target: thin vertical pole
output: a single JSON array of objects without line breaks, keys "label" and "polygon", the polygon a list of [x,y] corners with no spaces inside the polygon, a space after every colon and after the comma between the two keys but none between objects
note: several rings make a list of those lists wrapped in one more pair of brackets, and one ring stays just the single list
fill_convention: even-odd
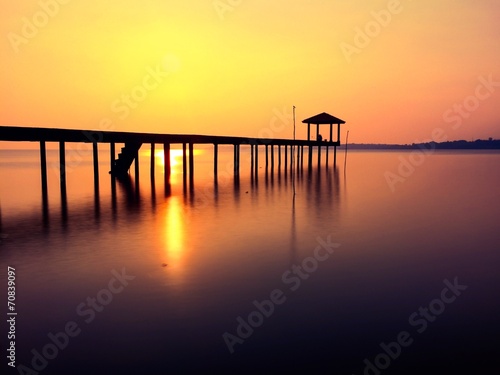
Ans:
[{"label": "thin vertical pole", "polygon": [[65,144],[62,140],[59,143],[59,150],[60,172],[60,180],[61,200],[61,204],[62,220],[64,224],[67,220],[67,198],[66,181],[66,177],[65,148]]},{"label": "thin vertical pole", "polygon": [[134,175],[135,179],[135,195],[138,202],[140,196],[139,185],[139,175],[140,177],[139,168],[139,149],[137,149],[137,151],[135,153],[135,162],[134,160],[135,171]]},{"label": "thin vertical pole", "polygon": [[183,179],[185,182],[187,175],[187,165],[186,148],[186,143],[184,143],[182,144],[183,156]]},{"label": "thin vertical pole", "polygon": [[93,144],[93,156],[94,178],[94,205],[95,213],[96,217],[99,217],[100,213],[99,189],[99,172],[98,149],[98,143],[94,141]]},{"label": "thin vertical pole", "polygon": [[45,141],[41,141],[40,144],[40,153],[41,173],[42,195],[44,199],[48,196],[48,192],[47,173],[46,150],[46,146]]},{"label": "thin vertical pole", "polygon": [[288,165],[288,156],[287,152],[288,148],[286,144],[285,146],[284,163],[285,167],[284,169],[286,172]]},{"label": "thin vertical pole", "polygon": [[256,144],[255,147],[255,174],[257,177],[258,173],[258,152],[259,152],[258,148],[258,144]]},{"label": "thin vertical pole", "polygon": [[60,170],[60,183],[61,195],[65,197],[66,197],[66,185],[65,156],[65,144],[62,140],[60,143],[59,141],[59,150]]},{"label": "thin vertical pole", "polygon": [[268,144],[266,144],[265,147],[265,164],[266,170],[268,169],[269,161],[268,148]]},{"label": "thin vertical pole", "polygon": [[116,209],[116,181],[114,173],[115,153],[115,144],[114,142],[110,142],[110,161],[111,167],[110,165],[111,177],[111,187],[112,207],[113,213],[115,213]]},{"label": "thin vertical pole", "polygon": [[193,143],[189,143],[189,169],[190,183],[192,187],[194,180],[194,152]]},{"label": "thin vertical pole", "polygon": [[274,145],[271,145],[271,169],[273,172],[274,168]]},{"label": "thin vertical pole", "polygon": [[[293,173],[294,169],[294,157],[295,159],[294,149],[295,145],[291,145],[291,155],[290,172],[292,177],[292,181],[294,198],[295,199],[296,190],[295,189],[295,174]],[[295,144],[296,136],[296,127],[295,106],[293,106],[293,123],[294,131],[293,136],[294,142]]]},{"label": "thin vertical pole", "polygon": [[330,125],[330,134],[329,134],[330,136],[329,141],[332,142],[333,142],[332,136],[333,137],[332,133],[332,129],[333,125],[331,123]]},{"label": "thin vertical pole", "polygon": [[164,156],[163,154],[164,160],[164,174],[166,182],[169,179],[171,172],[170,149],[170,145],[169,143],[165,143],[163,144],[163,148]]},{"label": "thin vertical pole", "polygon": [[110,170],[112,173],[114,169],[115,155],[115,144],[116,143],[112,142],[110,144]]},{"label": "thin vertical pole", "polygon": [[347,157],[347,153],[348,139],[349,131],[347,131],[346,137],[345,150],[344,167],[344,175],[346,172],[346,167]]},{"label": "thin vertical pole", "polygon": [[253,175],[254,171],[254,146],[255,145],[251,144],[251,150],[250,148],[251,154],[251,175]]},{"label": "thin vertical pole", "polygon": [[299,144],[297,147],[297,158],[296,156],[297,164],[296,162],[297,170],[298,170],[300,166],[301,149],[301,147]]},{"label": "thin vertical pole", "polygon": [[135,159],[134,163],[135,167],[135,178],[136,186],[137,186],[139,179],[139,150],[137,150],[135,155]]},{"label": "thin vertical pole", "polygon": [[114,142],[110,142],[110,160],[111,182],[111,192],[112,210],[115,215],[116,212],[116,180],[114,172],[115,156],[115,144]]},{"label": "thin vertical pole", "polygon": [[98,146],[97,142],[93,142],[93,157],[94,177],[94,184],[96,193],[99,189],[99,172],[98,153]]},{"label": "thin vertical pole", "polygon": [[171,165],[170,154],[170,143],[164,143],[163,146],[164,169],[164,192],[166,197],[170,196],[171,192],[170,183]]},{"label": "thin vertical pole", "polygon": [[234,156],[233,165],[234,163],[233,170],[234,176],[238,176],[240,173],[240,145],[239,145],[235,143],[233,146],[234,146]]},{"label": "thin vertical pole", "polygon": [[307,131],[308,131],[308,135],[307,140],[310,141],[310,123],[308,123],[307,126],[308,126]]},{"label": "thin vertical pole", "polygon": [[150,166],[150,171],[151,179],[154,179],[155,175],[155,143],[151,143],[151,147]]},{"label": "thin vertical pole", "polygon": [[238,146],[239,145],[235,144],[233,146],[233,172],[234,176],[237,176],[238,174],[238,166],[239,162],[238,157]]},{"label": "thin vertical pole", "polygon": [[308,156],[308,167],[309,169],[312,168],[312,147],[313,146],[309,145]]},{"label": "thin vertical pole", "polygon": [[218,174],[218,144],[216,143],[214,143],[214,166],[213,173],[214,171],[214,176],[217,176]]},{"label": "thin vertical pole", "polygon": [[239,177],[240,169],[240,146],[242,145],[238,144],[237,147],[237,174]]}]

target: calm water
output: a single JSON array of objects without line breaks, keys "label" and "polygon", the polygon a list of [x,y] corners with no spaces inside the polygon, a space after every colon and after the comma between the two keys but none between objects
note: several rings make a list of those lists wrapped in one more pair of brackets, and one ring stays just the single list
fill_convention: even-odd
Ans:
[{"label": "calm water", "polygon": [[[6,301],[6,266],[16,268],[16,364],[42,368],[41,374],[188,374],[192,373],[273,374],[297,373],[312,374],[477,374],[498,357],[500,297],[500,227],[500,154],[479,152],[434,153],[419,161],[416,168],[401,167],[412,155],[407,152],[349,152],[346,173],[342,151],[336,168],[316,165],[315,155],[313,172],[285,173],[282,168],[266,175],[264,153],[260,154],[259,178],[251,178],[248,149],[242,149],[241,177],[236,183],[232,177],[231,149],[221,148],[218,184],[213,183],[212,148],[197,151],[194,190],[182,183],[182,160],[175,150],[171,185],[166,193],[160,156],[157,160],[155,184],[150,181],[148,148],[141,153],[140,179],[117,183],[114,195],[109,173],[109,156],[105,149],[100,152],[100,182],[97,196],[94,190],[91,154],[68,149],[67,202],[62,205],[57,168],[58,151],[49,151],[49,197],[46,206],[41,200],[38,151],[0,151],[0,170],[2,299]],[[404,175],[390,187],[387,172],[398,174],[398,167]],[[2,349],[7,342],[5,321],[1,333]],[[393,355],[382,354],[385,343]],[[74,337],[58,333],[67,329]],[[59,348],[50,343],[59,337]]]}]

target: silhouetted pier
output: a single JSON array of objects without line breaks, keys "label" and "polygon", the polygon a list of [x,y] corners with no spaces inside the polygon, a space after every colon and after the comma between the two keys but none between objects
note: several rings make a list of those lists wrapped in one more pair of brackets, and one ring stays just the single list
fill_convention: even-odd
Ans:
[{"label": "silhouetted pier", "polygon": [[[328,166],[328,150],[333,147],[334,155],[334,168],[336,163],[336,147],[340,145],[340,125],[343,121],[331,116],[338,125],[338,140],[332,141],[332,126],[330,122],[330,140],[326,141],[321,139],[311,140],[309,135],[307,140],[256,138],[243,137],[187,134],[163,134],[132,132],[40,128],[26,127],[0,126],[0,141],[23,142],[37,142],[40,146],[40,161],[42,188],[43,195],[47,196],[47,165],[46,142],[54,142],[59,143],[60,185],[62,195],[66,196],[66,154],[65,147],[66,143],[91,143],[93,152],[94,182],[97,191],[99,184],[99,175],[98,150],[99,144],[109,144],[111,165],[110,172],[113,177],[121,178],[127,176],[130,168],[134,163],[136,180],[139,173],[139,150],[143,144],[151,144],[151,177],[154,178],[155,166],[155,145],[163,145],[164,167],[164,174],[165,182],[169,184],[171,171],[170,149],[172,145],[182,145],[183,175],[184,182],[189,177],[190,187],[194,185],[194,173],[195,169],[194,156],[195,145],[213,145],[214,177],[218,175],[218,146],[223,145],[232,145],[234,157],[234,176],[238,178],[240,171],[240,162],[241,146],[248,146],[251,153],[251,167],[252,173],[258,174],[259,164],[259,151],[260,147],[265,147],[265,167],[274,169],[276,151],[278,155],[278,165],[281,166],[282,155],[284,150],[284,170],[290,165],[291,170],[296,162],[297,168],[303,167],[304,151],[304,146],[308,147],[308,169],[312,168],[312,160],[313,148],[317,149],[319,166],[322,147],[327,151],[327,168]],[[116,155],[116,144],[123,144],[120,152]],[[321,114],[320,120],[324,121],[327,114]],[[312,120],[314,125],[314,117],[303,122]],[[308,131],[310,126],[308,122]]]}]

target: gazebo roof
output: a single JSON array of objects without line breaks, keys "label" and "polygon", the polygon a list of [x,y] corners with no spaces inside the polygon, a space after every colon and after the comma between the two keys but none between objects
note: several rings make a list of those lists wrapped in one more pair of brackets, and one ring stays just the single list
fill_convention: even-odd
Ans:
[{"label": "gazebo roof", "polygon": [[320,125],[321,124],[345,124],[345,121],[342,120],[325,112],[306,119],[301,122],[303,123]]}]

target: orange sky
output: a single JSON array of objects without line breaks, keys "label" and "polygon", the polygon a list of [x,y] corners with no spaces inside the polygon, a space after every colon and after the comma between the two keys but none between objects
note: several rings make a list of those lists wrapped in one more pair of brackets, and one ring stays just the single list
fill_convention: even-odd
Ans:
[{"label": "orange sky", "polygon": [[442,128],[447,139],[500,138],[500,113],[497,108],[500,97],[500,26],[500,2],[496,0],[378,1],[313,0],[309,1],[261,0],[150,0],[146,1],[116,0],[22,0],[3,4],[0,16],[1,54],[0,98],[1,102],[0,124],[33,126],[180,133],[220,134],[288,138],[293,134],[291,116],[293,104],[297,107],[298,137],[305,137],[305,127],[300,120],[324,111],[346,120],[351,142],[411,143],[430,139],[434,128]]}]

